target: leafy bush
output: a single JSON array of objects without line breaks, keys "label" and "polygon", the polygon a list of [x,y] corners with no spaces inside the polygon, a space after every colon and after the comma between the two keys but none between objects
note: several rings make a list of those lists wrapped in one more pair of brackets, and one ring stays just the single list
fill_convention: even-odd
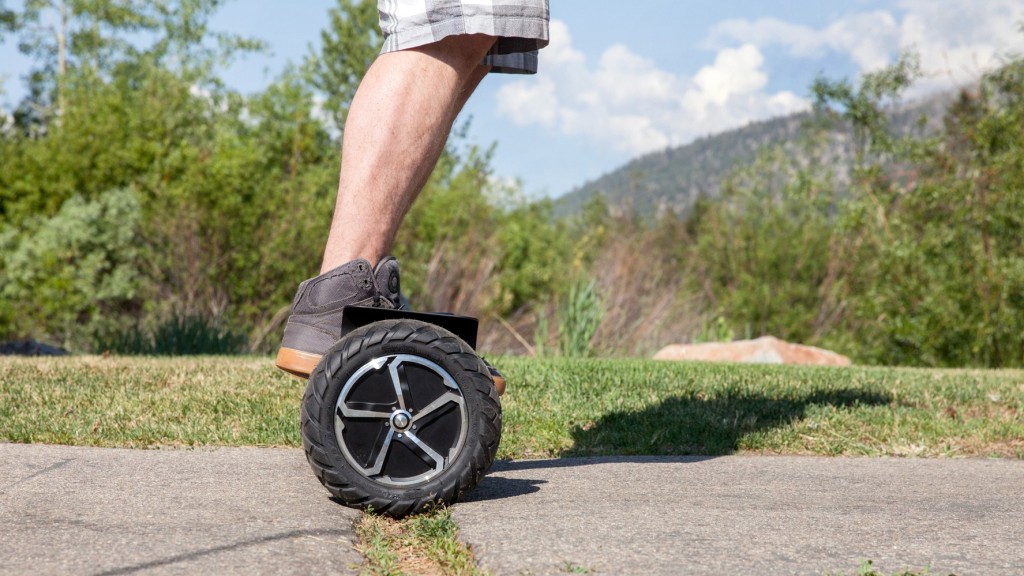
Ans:
[{"label": "leafy bush", "polygon": [[689,288],[706,296],[708,309],[716,311],[716,322],[728,324],[714,328],[719,333],[729,333],[738,328],[752,336],[772,335],[792,341],[813,342],[829,325],[826,296],[834,279],[830,251],[836,240],[831,220],[836,208],[836,188],[829,173],[821,167],[823,163],[812,160],[806,162],[786,156],[779,147],[765,150],[755,164],[736,172],[723,186],[722,199],[706,207],[694,224],[697,237],[692,249],[692,258],[696,270]]},{"label": "leafy bush", "polygon": [[111,318],[135,310],[142,280],[138,267],[138,225],[140,218],[140,203],[130,189],[108,191],[91,202],[75,196],[66,201],[51,219],[31,219],[20,233],[10,230],[4,235],[4,247],[0,271],[0,293],[6,303],[5,324],[0,327],[0,334],[14,335],[55,340],[70,348],[85,348],[98,328]]},{"label": "leafy bush", "polygon": [[[966,90],[948,112],[942,138],[918,140],[889,140],[886,149],[897,163],[866,162],[858,172],[851,199],[844,205],[840,225],[844,242],[837,246],[843,282],[840,296],[849,307],[837,332],[859,347],[858,357],[869,362],[905,365],[1015,367],[1024,364],[1024,196],[1024,59],[1018,59],[982,79],[979,91]],[[861,109],[878,104],[862,92],[839,97],[834,105],[844,110]],[[886,127],[869,123],[861,128],[871,142],[886,142],[876,134]],[[907,85],[890,73],[888,90],[898,91]]]},{"label": "leafy bush", "polygon": [[99,352],[109,352],[117,354],[134,355],[170,356],[181,355],[226,355],[242,353],[245,349],[246,336],[223,328],[218,323],[200,315],[175,315],[160,323],[150,333],[137,325],[124,329],[114,331],[97,339],[95,348]]},{"label": "leafy bush", "polygon": [[731,342],[736,339],[735,332],[724,317],[720,315],[716,315],[703,324],[699,332],[693,338],[694,343],[708,343]]}]

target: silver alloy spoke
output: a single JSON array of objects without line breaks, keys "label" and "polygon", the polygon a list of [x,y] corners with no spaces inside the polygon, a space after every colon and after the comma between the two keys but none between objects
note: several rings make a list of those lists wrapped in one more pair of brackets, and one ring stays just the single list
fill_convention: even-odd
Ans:
[{"label": "silver alloy spoke", "polygon": [[338,412],[340,416],[351,418],[371,418],[388,419],[392,415],[388,412],[384,412],[361,410],[351,409],[346,403],[339,406]]},{"label": "silver alloy spoke", "polygon": [[363,474],[369,477],[379,474],[383,468],[395,434],[394,428],[388,430],[388,432],[378,454],[373,467],[368,469],[363,469]]},{"label": "silver alloy spoke", "polygon": [[416,435],[410,432],[407,432],[404,437],[417,446],[421,451],[429,456],[434,462],[433,472],[438,473],[444,469],[445,462],[444,458],[425,443],[419,439]]},{"label": "silver alloy spoke", "polygon": [[405,381],[405,372],[403,368],[400,373],[399,370],[402,365],[402,362],[392,362],[389,367],[389,370],[400,410],[407,410],[403,390],[408,389],[408,385]]},{"label": "silver alloy spoke", "polygon": [[421,410],[419,413],[414,416],[412,422],[415,423],[428,416],[433,412],[450,403],[454,403],[460,406],[464,406],[464,399],[459,395],[452,392],[447,392],[447,393],[439,397]]}]

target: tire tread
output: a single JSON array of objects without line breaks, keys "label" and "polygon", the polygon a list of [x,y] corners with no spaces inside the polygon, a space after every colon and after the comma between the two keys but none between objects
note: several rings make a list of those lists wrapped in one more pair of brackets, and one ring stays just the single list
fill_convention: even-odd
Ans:
[{"label": "tire tread", "polygon": [[[306,457],[315,475],[333,496],[346,505],[398,517],[421,511],[432,503],[451,504],[472,489],[483,477],[495,458],[501,435],[501,410],[500,401],[485,363],[466,343],[443,328],[414,320],[385,320],[355,330],[337,343],[326,353],[310,377],[302,401],[300,427]],[[329,419],[325,411],[332,383],[340,387],[335,378],[354,357],[369,350],[388,347],[396,342],[406,346],[424,346],[430,351],[445,358],[461,370],[459,377],[453,374],[465,395],[474,394],[481,408],[469,416],[477,420],[478,438],[468,438],[464,450],[442,475],[426,484],[406,490],[389,488],[390,492],[401,495],[396,498],[385,498],[373,493],[347,477],[339,462],[333,462],[326,442],[334,442],[333,421],[333,406]]]}]

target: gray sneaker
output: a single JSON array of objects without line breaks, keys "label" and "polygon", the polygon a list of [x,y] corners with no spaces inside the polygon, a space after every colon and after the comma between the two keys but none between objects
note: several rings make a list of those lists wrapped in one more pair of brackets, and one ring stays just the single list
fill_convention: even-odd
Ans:
[{"label": "gray sneaker", "polygon": [[277,367],[295,375],[305,378],[313,371],[322,356],[340,337],[342,308],[346,306],[371,306],[395,309],[400,307],[399,296],[400,286],[398,262],[392,257],[385,257],[373,269],[368,261],[359,259],[345,264],[300,284],[292,306],[276,361]]}]

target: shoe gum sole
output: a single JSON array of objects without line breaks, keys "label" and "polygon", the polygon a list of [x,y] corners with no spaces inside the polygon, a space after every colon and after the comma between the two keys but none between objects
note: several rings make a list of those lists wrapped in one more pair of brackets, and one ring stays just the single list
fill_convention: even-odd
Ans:
[{"label": "shoe gum sole", "polygon": [[321,356],[314,354],[293,349],[283,347],[279,349],[275,363],[277,367],[295,376],[305,379],[313,372],[320,360]]},{"label": "shoe gum sole", "polygon": [[494,367],[488,364],[488,368],[492,379],[494,383],[499,396],[503,395],[505,391],[506,385],[506,380],[504,376]]},{"label": "shoe gum sole", "polygon": [[[322,356],[288,348],[279,348],[275,364],[278,368],[302,379],[307,379],[319,362]],[[488,365],[489,372],[499,396],[504,394],[506,386],[506,381],[503,375],[493,366]]]}]

